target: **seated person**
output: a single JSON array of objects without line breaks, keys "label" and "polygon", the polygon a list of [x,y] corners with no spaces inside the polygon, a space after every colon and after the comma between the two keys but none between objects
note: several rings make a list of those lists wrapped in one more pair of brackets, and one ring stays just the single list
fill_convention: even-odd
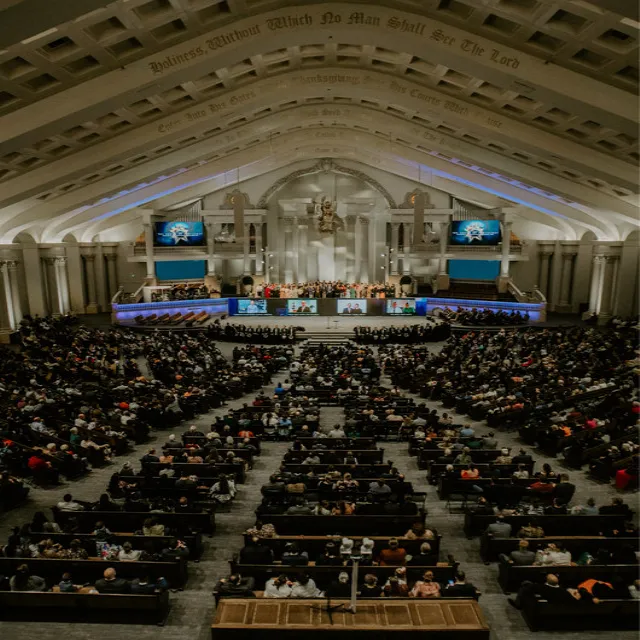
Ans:
[{"label": "seated person", "polygon": [[409,566],[431,566],[436,564],[437,560],[436,554],[431,551],[431,546],[427,541],[421,544],[419,553],[412,556],[408,563]]},{"label": "seated person", "polygon": [[296,543],[292,542],[288,542],[285,546],[285,550],[282,555],[282,564],[291,566],[302,565],[307,565],[309,561],[308,554],[306,551],[301,551]]},{"label": "seated person", "polygon": [[456,575],[453,583],[446,586],[442,594],[445,597],[465,597],[479,599],[480,593],[476,587],[472,584],[467,582],[465,573],[462,571],[458,571]]},{"label": "seated person", "polygon": [[367,598],[375,597],[376,598],[382,597],[384,592],[382,587],[378,583],[377,577],[373,574],[366,574],[364,577],[363,583],[358,590],[358,597]]},{"label": "seated person", "polygon": [[441,595],[441,591],[440,584],[434,580],[434,576],[433,572],[429,570],[424,573],[422,580],[417,580],[409,594],[411,597],[422,598],[439,598]]},{"label": "seated person", "polygon": [[513,551],[507,556],[501,553],[500,558],[507,561],[509,564],[513,564],[517,566],[529,566],[533,565],[536,559],[536,554],[529,549],[529,540],[521,539],[518,545],[518,549]]},{"label": "seated person", "polygon": [[241,549],[239,553],[239,560],[241,564],[271,565],[273,561],[273,551],[267,546],[260,543],[260,538],[256,536],[253,536],[250,542]]},{"label": "seated person", "polygon": [[326,594],[333,598],[342,598],[346,599],[351,597],[351,588],[350,575],[344,571],[338,575],[338,579],[331,584]]},{"label": "seated person", "polygon": [[228,578],[224,578],[219,581],[217,586],[217,590],[221,597],[244,598],[254,598],[255,580],[253,577],[244,578],[239,574],[231,574]]},{"label": "seated person", "polygon": [[567,566],[571,565],[572,557],[570,552],[564,549],[563,544],[559,543],[549,543],[545,549],[539,550],[536,554],[535,564],[540,565]]},{"label": "seated person", "polygon": [[405,564],[407,552],[404,548],[400,547],[397,539],[393,538],[389,540],[388,548],[381,551],[379,555],[379,562],[381,566],[397,566]]},{"label": "seated person", "polygon": [[290,597],[293,598],[316,598],[323,597],[324,593],[316,587],[315,581],[308,575],[308,574],[304,573],[299,575],[295,582],[293,584]]},{"label": "seated person", "polygon": [[168,589],[168,584],[165,578],[161,577],[154,581],[148,576],[144,576],[140,578],[135,578],[130,582],[131,594],[150,595]]},{"label": "seated person", "polygon": [[268,579],[264,589],[264,598],[287,598],[291,597],[292,587],[292,583],[290,583],[285,575],[281,575]]},{"label": "seated person", "polygon": [[538,596],[552,604],[565,605],[575,603],[576,599],[569,590],[560,586],[558,577],[553,574],[547,574],[545,583],[541,584],[525,581],[521,586],[515,599],[509,598],[508,601],[510,605],[518,609],[521,609],[526,599]]},{"label": "seated person", "polygon": [[104,571],[103,578],[96,581],[95,585],[95,589],[98,593],[105,594],[122,594],[131,593],[130,584],[127,580],[117,577],[115,569],[110,567]]},{"label": "seated person", "polygon": [[46,591],[46,585],[45,580],[41,577],[31,574],[28,565],[22,564],[17,567],[16,572],[9,580],[10,591],[16,591],[37,592]]}]

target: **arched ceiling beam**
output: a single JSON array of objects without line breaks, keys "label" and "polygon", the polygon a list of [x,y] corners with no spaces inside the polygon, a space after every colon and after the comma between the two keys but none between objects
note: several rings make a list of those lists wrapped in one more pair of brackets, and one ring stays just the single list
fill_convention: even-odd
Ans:
[{"label": "arched ceiling beam", "polygon": [[143,59],[23,108],[0,119],[0,154],[4,154],[56,133],[78,122],[92,119],[122,105],[123,101],[139,99],[163,88],[168,88],[281,46],[284,38],[288,46],[329,41],[378,46],[441,62],[460,72],[519,91],[524,83],[530,90],[528,95],[533,99],[554,104],[632,136],[637,134],[638,101],[636,96],[530,55],[421,15],[398,10],[390,0],[378,0],[375,6],[342,2],[303,4],[290,3],[289,7],[247,17]]},{"label": "arched ceiling beam", "polygon": [[[411,176],[416,177],[418,163],[423,163],[425,176],[430,169],[433,175],[471,186],[519,204],[524,204],[547,214],[575,220],[579,224],[592,230],[603,238],[617,237],[616,228],[604,221],[597,220],[566,205],[546,199],[517,187],[415,150],[398,143],[391,144],[386,140],[367,133],[350,131],[343,128],[335,139],[310,145],[312,152],[320,156],[334,157],[333,149],[340,151],[340,157],[349,157],[358,160],[365,148],[383,158],[389,157],[399,164],[407,166]],[[308,148],[316,132],[326,133],[326,129],[320,128],[316,130],[300,130],[279,136],[270,143],[260,143],[249,149],[197,167],[134,192],[128,192],[105,203],[80,208],[60,216],[47,228],[47,238],[59,235],[87,222],[113,216],[134,206],[141,206],[167,194],[183,190],[188,186],[214,178],[226,180],[228,184],[235,184],[237,170],[223,172],[231,166],[237,167],[249,162],[246,158],[255,159],[254,166],[261,162],[266,165],[262,172],[269,170],[268,156],[277,157],[283,155],[290,159]],[[0,229],[0,237],[8,232],[13,233],[34,223],[20,218],[18,227]]]},{"label": "arched ceiling beam", "polygon": [[[3,183],[0,207],[44,191],[54,185],[86,176],[110,163],[116,163],[178,140],[200,135],[209,128],[216,130],[233,125],[235,121],[255,118],[257,113],[278,109],[285,94],[289,100],[307,100],[336,95],[354,100],[366,99],[372,103],[383,96],[395,113],[407,113],[407,119],[417,115],[421,120],[454,122],[462,129],[496,143],[501,141],[520,150],[530,149],[541,158],[556,164],[561,153],[565,157],[564,164],[569,167],[589,170],[581,160],[593,153],[590,164],[600,167],[596,173],[614,181],[636,179],[635,172],[628,173],[630,165],[576,145],[518,122],[493,118],[486,110],[466,107],[461,100],[436,98],[437,92],[431,92],[420,85],[385,74],[361,70],[329,69],[321,71],[297,71],[257,81],[252,87],[232,90],[196,107],[187,109],[139,128],[134,135],[121,135]],[[407,130],[403,137],[422,141],[423,146],[497,172],[584,204],[633,216],[637,215],[636,208],[617,198],[575,181],[437,130],[435,124],[427,126],[398,117],[396,123]],[[331,104],[327,108],[338,114],[354,112],[358,107]],[[287,110],[280,112],[282,119],[293,117]],[[451,110],[460,111],[460,115],[450,116]],[[264,126],[275,121],[270,115]],[[496,127],[505,130],[498,134]]]}]

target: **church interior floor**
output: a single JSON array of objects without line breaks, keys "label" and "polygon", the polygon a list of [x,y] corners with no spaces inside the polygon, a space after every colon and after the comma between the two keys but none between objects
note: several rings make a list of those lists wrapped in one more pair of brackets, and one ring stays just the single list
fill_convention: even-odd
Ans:
[{"label": "church interior floor", "polygon": [[[216,513],[217,532],[213,538],[205,538],[205,549],[201,561],[189,564],[189,581],[184,591],[171,594],[171,612],[165,627],[119,624],[104,625],[51,623],[0,622],[0,637],[10,640],[29,640],[35,636],[40,640],[56,640],[62,635],[68,640],[91,640],[107,636],[112,640],[127,640],[134,637],[138,640],[209,640],[214,608],[212,589],[220,577],[228,574],[228,559],[242,547],[242,533],[255,522],[254,511],[261,498],[260,488],[281,462],[289,444],[268,442],[264,447],[244,485],[239,485],[238,494],[229,512]],[[497,582],[497,568],[495,564],[485,566],[480,559],[479,539],[467,540],[462,531],[463,515],[458,513],[449,514],[443,501],[439,501],[434,488],[426,485],[425,472],[417,468],[416,459],[409,457],[406,443],[382,442],[378,446],[385,448],[385,459],[391,459],[417,490],[427,491],[428,526],[435,527],[443,537],[441,559],[452,553],[467,573],[467,578],[482,591],[481,606],[492,629],[491,640],[523,640],[532,636],[519,612],[510,607]],[[163,444],[170,431],[153,433],[150,443],[137,446],[125,456],[119,456],[111,466],[95,470],[85,477],[55,489],[33,489],[27,503],[3,515],[0,520],[0,540],[5,541],[11,528],[29,521],[37,510],[46,510],[68,491],[81,500],[95,501],[106,487],[110,475],[126,461],[139,465],[139,459],[149,447]],[[592,495],[602,505],[616,494],[611,486],[597,484],[586,478],[583,472],[572,471],[570,475],[577,488],[574,502],[579,503]],[[595,632],[535,633],[537,640],[548,640],[559,637],[565,640],[601,640],[606,634]],[[237,408],[254,397],[253,393],[197,419],[192,422],[207,429],[213,416],[223,414],[227,408]],[[344,423],[342,408],[324,407],[321,413],[322,424]],[[516,448],[522,447],[514,435],[497,432],[500,445]],[[617,640],[636,640],[637,632],[616,632]],[[223,355],[229,357],[234,344],[220,344]],[[534,450],[537,466],[550,459]],[[488,431],[486,425],[474,422],[474,426],[482,435]],[[265,391],[270,392],[278,379],[286,378],[283,371]],[[187,426],[182,424],[175,432],[180,434]],[[437,403],[427,403],[433,408],[442,409]]]}]

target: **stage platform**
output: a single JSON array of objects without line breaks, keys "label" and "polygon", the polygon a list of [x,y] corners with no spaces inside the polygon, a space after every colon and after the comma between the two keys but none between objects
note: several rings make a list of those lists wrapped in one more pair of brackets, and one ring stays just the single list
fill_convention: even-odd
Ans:
[{"label": "stage platform", "polygon": [[[459,599],[422,601],[414,599],[368,600],[358,600],[356,614],[343,611],[335,611],[330,620],[327,612],[320,610],[327,601],[320,599],[283,600],[258,598],[254,599],[220,599],[211,631],[213,640],[273,640],[305,638],[305,640],[351,640],[355,637],[379,640],[394,640],[401,637],[423,637],[435,640],[489,640],[490,630],[479,605],[475,600]],[[331,600],[332,605],[349,604],[349,600]]]},{"label": "stage platform", "polygon": [[[328,330],[333,327],[351,327],[364,324],[376,326],[413,324],[423,322],[425,316],[437,315],[445,307],[509,312],[516,311],[529,314],[531,323],[545,322],[546,316],[546,307],[545,303],[490,302],[479,300],[446,299],[446,305],[440,298],[383,299],[280,299],[256,300],[245,298],[218,298],[197,300],[146,302],[134,304],[112,303],[112,323],[126,326],[148,328],[185,328],[185,323],[165,321],[172,317],[186,316],[191,317],[206,314],[207,320],[197,325],[204,326],[209,322],[218,318],[232,317],[234,321],[246,324],[284,325],[306,326],[307,322],[317,322],[316,327]],[[150,324],[144,321],[151,316],[164,318],[165,322]],[[401,309],[411,307],[413,313],[403,313]],[[247,311],[251,306],[255,309],[254,314]]]}]

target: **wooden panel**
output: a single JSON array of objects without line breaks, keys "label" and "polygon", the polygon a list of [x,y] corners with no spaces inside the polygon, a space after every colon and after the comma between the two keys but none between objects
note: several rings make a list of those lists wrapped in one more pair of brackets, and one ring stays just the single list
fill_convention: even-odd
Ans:
[{"label": "wooden panel", "polygon": [[[334,611],[331,621],[322,607],[327,603],[322,600],[252,600],[222,599],[219,603],[211,633],[216,639],[228,637],[236,639],[238,633],[252,639],[265,640],[286,635],[297,632],[306,634],[306,640],[319,638],[321,633],[338,632],[336,639],[346,637],[347,633],[355,634],[380,632],[380,637],[410,632],[432,632],[436,638],[452,637],[458,638],[489,638],[489,629],[477,602],[473,600],[457,600],[421,601],[410,599],[399,599],[380,601],[358,601],[356,615],[342,611]],[[349,604],[347,600],[332,601],[332,605]]]},{"label": "wooden panel", "polygon": [[[277,626],[279,622],[280,607],[281,603],[278,601],[257,601],[252,619],[247,619],[244,624],[256,626]],[[228,601],[222,600],[220,604],[222,605],[226,605]],[[223,611],[226,606],[222,606]]]}]

